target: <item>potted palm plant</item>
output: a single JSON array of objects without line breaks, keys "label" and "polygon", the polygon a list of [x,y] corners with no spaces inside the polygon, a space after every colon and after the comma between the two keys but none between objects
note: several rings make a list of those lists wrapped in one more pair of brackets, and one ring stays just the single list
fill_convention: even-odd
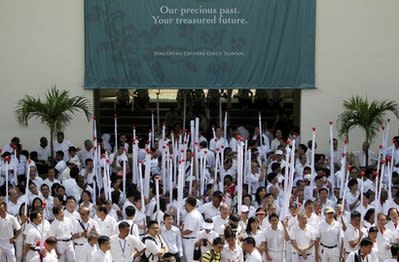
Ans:
[{"label": "potted palm plant", "polygon": [[37,119],[50,130],[50,140],[51,160],[53,160],[54,153],[53,150],[53,140],[56,132],[62,130],[69,125],[72,119],[72,115],[76,115],[79,111],[83,112],[88,121],[90,116],[89,103],[87,98],[80,96],[70,96],[69,91],[57,89],[55,85],[47,91],[44,99],[38,98],[28,95],[24,97],[17,102],[16,113],[18,123],[22,126],[27,127],[29,119]]},{"label": "potted palm plant", "polygon": [[[386,113],[391,112],[399,119],[399,106],[395,101],[387,100],[380,101],[376,100],[369,101],[367,98],[363,98],[359,96],[352,96],[351,98],[343,102],[344,111],[339,116],[338,121],[339,133],[341,136],[345,135],[348,139],[349,131],[355,127],[360,127],[365,132],[365,142],[371,144],[373,140],[378,133],[381,127],[384,123]],[[368,163],[368,153],[366,153],[366,163]]]}]

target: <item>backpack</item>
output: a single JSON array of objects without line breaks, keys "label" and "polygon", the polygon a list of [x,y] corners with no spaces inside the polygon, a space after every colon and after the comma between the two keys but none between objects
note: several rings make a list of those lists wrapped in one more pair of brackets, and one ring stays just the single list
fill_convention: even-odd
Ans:
[{"label": "backpack", "polygon": [[[154,258],[154,254],[151,254],[147,257],[145,253],[145,252],[141,255],[140,260],[140,262],[148,262],[152,261],[149,259]],[[158,244],[157,240],[151,236],[150,235],[146,235],[148,236],[143,237],[142,241],[145,245],[145,241],[148,240],[154,241],[157,245]],[[163,244],[161,240],[161,248],[163,248]]]}]

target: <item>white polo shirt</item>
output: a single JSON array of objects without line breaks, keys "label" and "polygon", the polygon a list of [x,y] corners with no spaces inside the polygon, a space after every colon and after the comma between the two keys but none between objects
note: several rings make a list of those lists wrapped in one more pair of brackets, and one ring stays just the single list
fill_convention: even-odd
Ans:
[{"label": "white polo shirt", "polygon": [[254,249],[252,253],[247,253],[245,257],[246,261],[247,262],[262,262],[262,257],[258,250],[256,249]]},{"label": "white polo shirt", "polygon": [[[353,241],[358,239],[360,234],[360,231],[351,224],[348,224],[347,227],[346,231],[344,233],[344,248],[346,252],[350,252],[358,250],[360,242],[359,243],[355,248],[352,248],[349,243],[349,241]],[[361,227],[361,231],[363,232],[363,237],[367,236],[367,232],[365,228]]]},{"label": "white polo shirt", "polygon": [[94,253],[94,254],[91,261],[102,262],[113,262],[112,256],[110,251],[106,251],[105,253],[100,249],[98,248]]},{"label": "white polo shirt", "polygon": [[204,204],[199,207],[198,206],[198,211],[202,214],[204,214],[205,219],[211,218],[209,219],[211,219],[216,216],[220,214],[220,212],[218,208],[214,207],[215,206],[211,203],[213,202],[209,202]]},{"label": "white polo shirt", "polygon": [[6,214],[5,218],[2,218],[0,215],[0,240],[4,240],[7,241],[13,237],[14,237],[14,230],[17,231],[21,229],[21,227],[18,221],[17,222],[17,218],[7,213]]},{"label": "white polo shirt", "polygon": [[141,251],[147,247],[140,241],[140,239],[135,236],[131,235],[128,235],[125,239],[121,239],[118,234],[111,237],[111,252],[112,258],[114,261],[123,262],[132,262],[135,254],[135,250]]},{"label": "white polo shirt", "polygon": [[340,242],[340,237],[344,235],[341,233],[340,224],[335,220],[330,224],[327,223],[326,220],[322,220],[318,226],[317,237],[320,238],[320,243],[326,246],[331,247],[332,247],[339,244]]},{"label": "white polo shirt", "polygon": [[197,209],[193,209],[191,212],[187,213],[185,217],[184,216],[183,227],[183,231],[188,230],[192,231],[192,233],[188,235],[183,236],[183,238],[191,238],[196,237],[197,233],[201,230],[203,220],[202,216],[198,210]]},{"label": "white polo shirt", "polygon": [[[300,225],[296,225],[292,227],[290,234],[290,239],[296,241],[298,247],[301,248],[307,248],[310,244],[312,240],[316,240],[316,236],[314,228],[308,225],[307,224],[304,230],[303,230],[298,226]],[[314,253],[314,247],[311,248],[311,249],[306,252],[310,253]]]},{"label": "white polo shirt", "polygon": [[98,226],[99,229],[102,235],[105,235],[110,237],[114,235],[118,234],[119,230],[118,229],[118,225],[115,219],[109,215],[107,215],[104,220],[102,220],[96,216],[95,216],[94,220],[97,222]]},{"label": "white polo shirt", "polygon": [[266,228],[263,232],[262,235],[264,236],[264,240],[267,244],[268,250],[273,251],[282,251],[284,247],[285,237],[285,231],[281,223],[279,223],[276,230],[273,230],[271,226]]},{"label": "white polo shirt", "polygon": [[235,249],[232,249],[226,244],[223,249],[221,253],[222,262],[243,262],[244,260],[243,250],[242,249],[238,240],[235,247]]}]

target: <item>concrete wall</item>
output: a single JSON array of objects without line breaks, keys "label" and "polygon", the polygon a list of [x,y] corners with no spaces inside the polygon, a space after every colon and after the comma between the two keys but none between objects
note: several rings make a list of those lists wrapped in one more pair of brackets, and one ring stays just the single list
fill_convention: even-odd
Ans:
[{"label": "concrete wall", "polygon": [[[83,1],[79,0],[58,1],[50,0],[26,1],[2,0],[0,6],[0,85],[1,91],[0,102],[2,109],[0,113],[1,124],[0,145],[4,145],[14,136],[19,136],[24,146],[29,149],[32,145],[37,144],[40,136],[44,135],[48,136],[48,131],[37,121],[31,121],[28,128],[20,128],[15,119],[15,112],[16,101],[26,94],[33,95],[43,95],[51,85],[55,84],[60,88],[69,89],[72,95],[86,95],[92,103],[92,91],[86,91],[82,88],[84,72],[84,38]],[[91,126],[80,113],[71,123],[71,127],[66,130],[66,137],[81,147],[84,138],[91,138]]]},{"label": "concrete wall", "polygon": [[[335,120],[342,109],[342,100],[356,94],[381,99],[399,97],[399,35],[398,31],[399,19],[395,12],[399,9],[399,1],[395,0],[376,1],[372,0],[318,0],[317,5],[316,68],[316,90],[306,90],[302,91],[301,121],[302,137],[304,142],[311,137],[311,127],[316,127],[319,147],[321,151],[326,151],[328,142],[328,120]],[[4,0],[0,2],[0,86],[1,90],[0,103],[2,107],[0,114],[1,125],[0,144],[6,144],[13,135],[21,137],[23,144],[29,149],[42,136],[49,132],[38,123],[32,121],[29,128],[21,128],[17,125],[14,114],[15,102],[25,94],[42,95],[53,83],[62,88],[67,88],[75,95],[86,95],[92,102],[92,92],[83,90],[84,58],[84,44],[83,1],[79,0],[58,1],[53,0],[23,1]],[[79,145],[83,139],[91,137],[90,125],[79,115],[72,123],[70,128],[66,130],[66,137]],[[356,129],[351,135],[351,144],[353,148],[360,146],[362,134]],[[392,123],[391,134],[398,131],[398,121]]]},{"label": "concrete wall", "polygon": [[[399,17],[396,12],[399,8],[399,1],[393,0],[380,1],[368,0],[318,0],[317,6],[316,53],[316,90],[302,90],[301,123],[302,140],[306,141],[311,138],[311,128],[316,126],[319,148],[323,151],[327,151],[329,135],[329,120],[335,121],[342,108],[342,101],[349,98],[353,95],[367,96],[371,99],[397,99],[399,95],[399,35],[398,31]],[[350,148],[359,148],[364,137],[360,130],[355,130],[350,133]],[[398,122],[393,120],[390,133],[398,134]],[[376,146],[372,146],[372,150],[376,150]]]}]

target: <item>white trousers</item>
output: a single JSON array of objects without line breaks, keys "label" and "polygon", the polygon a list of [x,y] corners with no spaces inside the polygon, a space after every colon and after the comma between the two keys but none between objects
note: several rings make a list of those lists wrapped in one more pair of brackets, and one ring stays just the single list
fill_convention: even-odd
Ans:
[{"label": "white trousers", "polygon": [[16,258],[15,249],[13,244],[9,243],[9,240],[0,240],[0,251],[1,249],[0,261],[15,262],[16,262]]},{"label": "white trousers", "polygon": [[321,262],[334,262],[339,261],[340,253],[339,249],[338,247],[332,248],[327,248],[320,246],[320,254]]},{"label": "white trousers", "polygon": [[195,244],[195,239],[187,239],[183,238],[182,241],[184,253],[184,257],[186,262],[190,262],[193,261],[194,248]]},{"label": "white trousers", "polygon": [[292,262],[315,262],[315,257],[313,253],[307,253],[309,254],[306,259],[305,259],[296,252],[293,252],[292,255]]},{"label": "white trousers", "polygon": [[286,262],[292,262],[292,246],[290,242],[288,242],[290,241],[286,242],[285,255]]},{"label": "white trousers", "polygon": [[[284,251],[285,250],[277,251],[273,251],[269,250],[268,252],[272,260],[271,261],[274,262],[286,262]],[[271,260],[267,260],[268,259],[264,260],[268,262]]]},{"label": "white trousers", "polygon": [[60,256],[59,261],[62,262],[76,262],[75,255],[75,250],[74,250],[72,241],[66,242],[58,241],[57,244],[57,252],[58,252]]}]

